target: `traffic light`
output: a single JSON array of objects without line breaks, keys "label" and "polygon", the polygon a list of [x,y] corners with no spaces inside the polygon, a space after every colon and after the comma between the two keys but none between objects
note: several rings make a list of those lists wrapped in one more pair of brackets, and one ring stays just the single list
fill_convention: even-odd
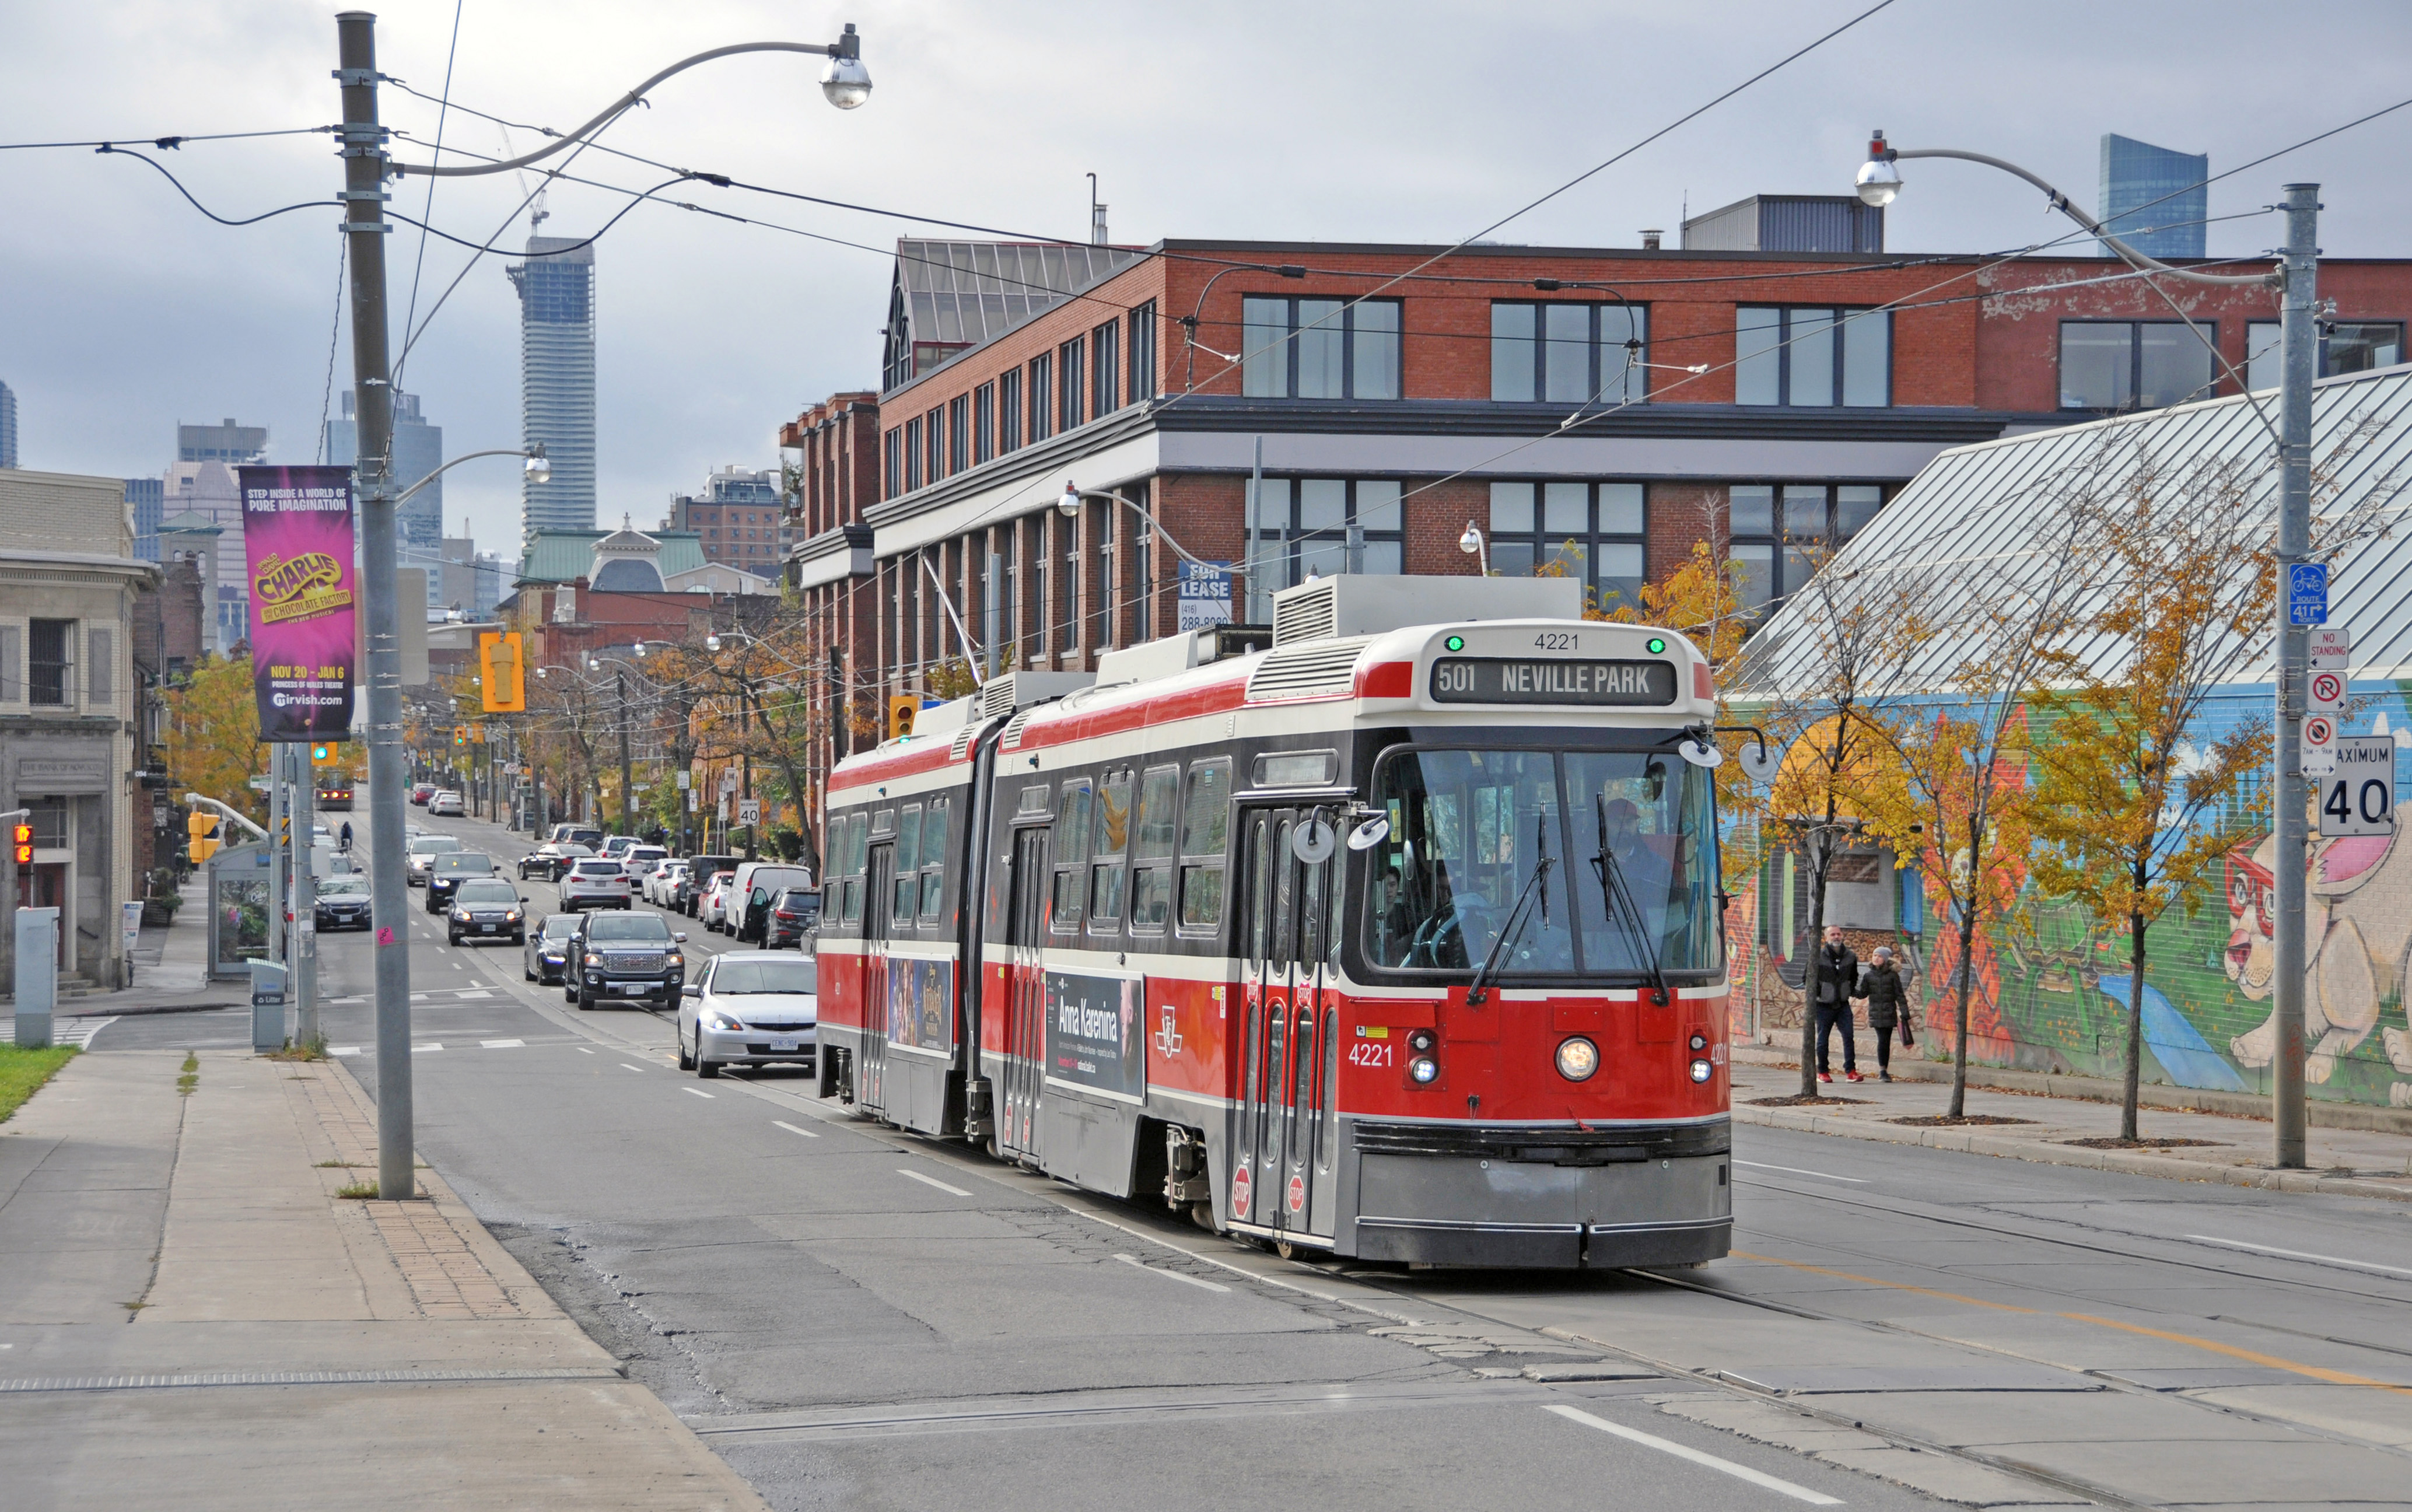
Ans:
[{"label": "traffic light", "polygon": [[196,809],[188,817],[188,855],[192,863],[198,865],[211,859],[221,846],[219,836],[222,821],[218,816]]},{"label": "traffic light", "polygon": [[911,695],[892,695],[888,699],[889,720],[889,737],[892,739],[911,735],[914,729],[914,723],[919,700]]},{"label": "traffic light", "polygon": [[519,632],[481,632],[478,637],[483,708],[488,712],[524,712],[523,639]]},{"label": "traffic light", "polygon": [[456,726],[453,729],[452,744],[457,748],[464,748],[469,742],[469,733],[466,726]]},{"label": "traffic light", "polygon": [[34,858],[34,830],[30,823],[21,821],[12,826],[12,856],[17,866],[22,867],[32,865]]},{"label": "traffic light", "polygon": [[342,759],[341,747],[338,743],[330,741],[316,741],[311,745],[310,762],[313,767],[331,767],[340,765]]}]

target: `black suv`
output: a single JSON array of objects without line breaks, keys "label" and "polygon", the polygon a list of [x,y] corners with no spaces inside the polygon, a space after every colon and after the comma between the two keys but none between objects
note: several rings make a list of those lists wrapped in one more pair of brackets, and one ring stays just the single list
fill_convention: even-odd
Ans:
[{"label": "black suv", "polygon": [[447,934],[449,945],[460,947],[465,939],[477,940],[491,939],[524,945],[525,924],[522,901],[511,882],[498,877],[468,877],[458,882],[453,890],[453,905],[449,912]]},{"label": "black suv", "polygon": [[626,1001],[676,1008],[684,981],[684,933],[673,933],[658,913],[627,911],[586,914],[569,941],[564,971],[565,999],[582,1010],[594,1008],[599,1001]]},{"label": "black suv", "polygon": [[716,873],[734,870],[743,860],[742,857],[704,855],[690,859],[689,869],[685,878],[680,885],[673,908],[690,917],[698,917],[698,907],[702,894]]},{"label": "black suv", "polygon": [[497,869],[493,858],[483,853],[464,850],[436,854],[430,866],[426,895],[426,911],[433,914],[445,913],[457,885],[465,878],[495,876]]}]

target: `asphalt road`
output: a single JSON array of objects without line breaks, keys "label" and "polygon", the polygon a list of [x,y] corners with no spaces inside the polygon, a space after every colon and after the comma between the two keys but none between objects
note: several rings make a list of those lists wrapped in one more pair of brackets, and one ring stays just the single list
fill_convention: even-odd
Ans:
[{"label": "asphalt road", "polygon": [[[1293,1264],[1175,1223],[1144,1202],[1116,1203],[851,1117],[798,1073],[728,1074],[709,1084],[674,1071],[667,1017],[626,1006],[581,1013],[522,979],[515,947],[449,947],[434,917],[414,911],[411,953],[419,1149],[553,1295],[777,1506],[1208,1507],[1297,1500],[1343,1507],[1944,1505],[1914,1486],[1970,1504],[2225,1506],[2412,1505],[2412,1211],[2397,1205],[2184,1183],[1755,1128],[1737,1129],[1737,1256],[1699,1271],[1562,1278]],[[326,1037],[375,1091],[365,938],[321,938]],[[117,1020],[93,1049],[243,1043],[246,1020],[232,1012]],[[420,818],[507,862],[529,847],[491,825]],[[679,918],[699,954],[728,942]],[[539,917],[553,889],[523,885]]]}]

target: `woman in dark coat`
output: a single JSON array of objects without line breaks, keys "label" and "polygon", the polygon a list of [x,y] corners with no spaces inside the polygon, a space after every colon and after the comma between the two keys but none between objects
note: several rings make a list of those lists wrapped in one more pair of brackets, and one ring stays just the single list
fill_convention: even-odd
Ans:
[{"label": "woman in dark coat", "polygon": [[1878,947],[1854,994],[1867,1002],[1867,1021],[1875,1036],[1880,1080],[1890,1082],[1889,1064],[1893,1034],[1898,1026],[1906,1040],[1908,1013],[1905,989],[1890,947]]}]

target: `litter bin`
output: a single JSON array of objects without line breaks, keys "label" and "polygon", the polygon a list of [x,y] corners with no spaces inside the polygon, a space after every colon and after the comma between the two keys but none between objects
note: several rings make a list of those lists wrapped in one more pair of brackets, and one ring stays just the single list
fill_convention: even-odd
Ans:
[{"label": "litter bin", "polygon": [[249,962],[252,983],[252,1039],[255,1052],[263,1053],[282,1050],[287,1042],[286,1019],[287,967],[276,962],[256,960]]}]

